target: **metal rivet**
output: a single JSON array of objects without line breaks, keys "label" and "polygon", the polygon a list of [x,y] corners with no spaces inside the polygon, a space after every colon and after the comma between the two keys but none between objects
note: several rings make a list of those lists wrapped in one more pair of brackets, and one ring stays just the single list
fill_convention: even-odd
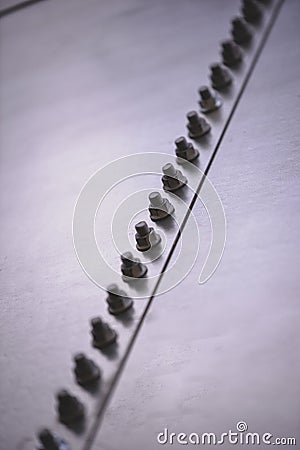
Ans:
[{"label": "metal rivet", "polygon": [[189,131],[189,136],[192,138],[198,138],[203,136],[209,132],[211,128],[210,124],[202,117],[200,117],[196,111],[192,111],[187,114],[188,124],[187,122],[187,127]]},{"label": "metal rivet", "polygon": [[126,311],[131,308],[133,304],[133,300],[129,297],[127,296],[126,292],[120,289],[119,288],[116,284],[113,284],[109,286],[108,285],[107,290],[108,296],[106,300],[108,304],[108,310],[110,314],[116,315],[120,314]]},{"label": "metal rivet", "polygon": [[134,257],[131,252],[125,252],[125,253],[121,255],[121,259],[122,263],[121,266],[121,270],[123,274],[125,277],[136,278],[141,278],[145,276],[147,272],[147,266],[142,263],[139,259]]},{"label": "metal rivet", "polygon": [[210,89],[206,86],[202,86],[199,90],[200,99],[199,103],[201,110],[201,112],[205,113],[209,113],[216,110],[221,107],[222,103],[221,99],[216,93],[212,93]]},{"label": "metal rivet", "polygon": [[184,186],[187,184],[187,178],[183,175],[181,171],[176,169],[175,168],[171,163],[168,163],[163,166],[162,170],[164,175],[163,174],[162,181],[164,190],[169,191],[175,191]]},{"label": "metal rivet", "polygon": [[163,198],[159,192],[154,192],[150,193],[149,198],[150,203],[149,208],[150,216],[151,220],[156,221],[161,220],[170,216],[174,213],[174,206],[165,198]]},{"label": "metal rivet", "polygon": [[84,417],[84,409],[83,405],[76,397],[72,395],[66,390],[62,390],[58,392],[57,397],[58,404],[57,407],[58,412],[60,421],[66,424],[70,424],[82,420]]},{"label": "metal rivet", "polygon": [[228,86],[232,83],[232,77],[228,69],[220,64],[216,63],[210,66],[211,70],[211,76],[212,86],[216,89],[218,90],[223,89]]},{"label": "metal rivet", "polygon": [[74,356],[74,360],[75,364],[74,371],[76,378],[77,382],[82,385],[86,385],[92,383],[96,381],[100,378],[100,370],[98,366],[90,359],[86,357],[83,353],[79,353]]},{"label": "metal rivet", "polygon": [[117,339],[117,333],[106,323],[99,317],[98,317],[91,319],[91,323],[92,327],[91,333],[93,337],[93,346],[97,348],[102,349],[111,344],[115,343]]},{"label": "metal rivet", "polygon": [[136,247],[138,251],[144,252],[157,245],[161,242],[161,238],[159,234],[152,228],[154,227],[149,227],[147,223],[145,221],[141,221],[135,225],[136,232],[135,236],[136,242]]},{"label": "metal rivet", "polygon": [[236,65],[240,62],[241,62],[243,54],[240,48],[234,41],[230,40],[227,40],[222,42],[222,53],[223,63],[228,66],[230,67]]},{"label": "metal rivet", "polygon": [[241,44],[249,42],[252,38],[252,34],[250,29],[247,23],[240,17],[235,17],[232,21],[232,26],[231,33],[235,42],[238,44]]},{"label": "metal rivet", "polygon": [[56,434],[51,432],[49,429],[46,428],[41,430],[38,434],[38,436],[39,440],[42,445],[43,446],[38,449],[41,450],[70,450],[70,448],[68,444]]},{"label": "metal rivet", "polygon": [[255,23],[260,21],[262,17],[262,11],[258,3],[254,0],[243,0],[242,11],[244,17],[248,22]]},{"label": "metal rivet", "polygon": [[176,147],[175,152],[177,157],[184,159],[188,161],[192,161],[198,158],[199,154],[198,150],[193,147],[193,144],[188,142],[185,138],[186,137],[180,137],[175,140],[175,143]]}]

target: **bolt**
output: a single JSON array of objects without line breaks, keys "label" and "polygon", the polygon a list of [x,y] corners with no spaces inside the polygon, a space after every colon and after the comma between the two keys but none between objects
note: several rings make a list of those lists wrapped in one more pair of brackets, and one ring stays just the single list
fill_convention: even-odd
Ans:
[{"label": "bolt", "polygon": [[154,227],[149,227],[147,223],[145,221],[141,221],[135,225],[136,232],[135,236],[136,242],[136,247],[138,251],[144,252],[157,245],[161,242],[161,238],[159,234],[152,228]]},{"label": "bolt", "polygon": [[164,202],[164,200],[159,192],[153,192],[149,195],[149,199],[152,205],[156,207],[163,206]]},{"label": "bolt", "polygon": [[184,137],[180,137],[175,140],[175,143],[176,147],[175,152],[177,157],[180,158],[184,159],[188,161],[192,161],[196,159],[199,155],[199,154],[198,150],[194,148],[192,143],[187,142],[187,141]]},{"label": "bolt", "polygon": [[42,445],[42,447],[40,447],[40,450],[70,450],[70,448],[68,444],[56,434],[51,432],[49,429],[45,428],[46,429],[42,429],[38,434],[38,437]]},{"label": "bolt", "polygon": [[172,215],[173,214],[175,209],[173,205],[165,198],[163,198],[159,192],[154,192],[150,193],[149,198],[150,203],[149,208],[150,216],[151,220],[156,221],[166,218]]},{"label": "bolt", "polygon": [[206,113],[212,112],[221,107],[222,103],[221,99],[217,94],[213,94],[207,86],[203,86],[199,88],[200,99],[199,103],[201,108],[201,112]]},{"label": "bolt", "polygon": [[233,66],[239,63],[242,59],[242,52],[240,48],[233,40],[222,41],[222,53],[223,63],[228,66]]},{"label": "bolt", "polygon": [[74,360],[75,364],[74,371],[76,379],[79,384],[84,385],[94,382],[100,378],[100,370],[98,366],[90,359],[86,357],[83,353],[79,353],[74,356]]},{"label": "bolt", "polygon": [[189,136],[192,138],[197,138],[201,137],[206,134],[210,131],[211,127],[209,124],[204,118],[200,117],[196,111],[192,111],[187,114],[187,116],[188,122],[187,127],[189,131]]},{"label": "bolt", "polygon": [[249,42],[252,38],[252,33],[248,25],[243,18],[239,17],[235,17],[232,21],[232,28],[231,33],[235,42],[238,44],[243,44]]},{"label": "bolt", "polygon": [[135,225],[136,232],[135,236],[136,242],[136,246],[139,251],[146,251],[150,249],[151,248],[150,237],[149,239],[151,229],[150,229],[145,221],[141,221]]},{"label": "bolt", "polygon": [[163,189],[167,191],[175,191],[182,187],[186,185],[188,179],[184,176],[180,170],[176,170],[174,166],[170,163],[168,163],[163,166],[162,170],[164,175],[162,176]]},{"label": "bolt", "polygon": [[121,265],[121,270],[123,274],[125,277],[136,278],[141,278],[145,276],[147,272],[147,266],[142,263],[141,263],[139,259],[134,257],[131,252],[125,252],[121,257],[122,264]]},{"label": "bolt", "polygon": [[232,78],[230,73],[228,69],[220,64],[217,63],[210,66],[211,70],[211,78],[212,84],[215,89],[219,90],[223,89],[228,86],[232,83]]},{"label": "bolt", "polygon": [[251,23],[256,23],[260,21],[262,17],[262,11],[258,3],[254,0],[243,0],[242,11],[243,15],[246,20],[247,21]]},{"label": "bolt", "polygon": [[106,300],[108,304],[108,310],[110,314],[116,315],[120,314],[126,311],[131,308],[133,304],[133,300],[129,297],[127,295],[124,291],[119,289],[119,287],[115,284],[113,284],[109,286],[108,285],[107,290],[108,296]]},{"label": "bolt", "polygon": [[84,417],[84,409],[83,405],[76,397],[72,395],[66,390],[60,390],[57,395],[58,405],[57,407],[60,421],[63,423],[68,424],[82,420]]},{"label": "bolt", "polygon": [[148,225],[145,221],[139,221],[135,226],[135,228],[139,237],[144,237],[149,235],[150,231],[150,229]]},{"label": "bolt", "polygon": [[117,338],[117,333],[106,323],[99,317],[98,317],[91,319],[91,323],[92,327],[91,333],[93,337],[93,346],[97,348],[101,349],[107,346],[116,342]]}]

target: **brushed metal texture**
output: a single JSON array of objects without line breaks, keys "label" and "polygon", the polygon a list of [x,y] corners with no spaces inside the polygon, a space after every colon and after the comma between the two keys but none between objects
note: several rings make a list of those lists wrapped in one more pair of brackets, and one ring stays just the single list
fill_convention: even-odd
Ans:
[{"label": "brushed metal texture", "polygon": [[[3,256],[1,271],[2,296],[1,359],[2,374],[0,415],[1,419],[1,442],[6,450],[17,448],[27,450],[34,445],[34,433],[40,426],[48,426],[59,432],[77,449],[83,445],[90,425],[97,422],[97,413],[113,379],[145,307],[145,301],[136,302],[132,322],[117,321],[106,314],[105,293],[92,284],[81,271],[73,250],[71,228],[73,208],[82,185],[95,170],[114,159],[132,153],[153,150],[173,154],[174,139],[185,132],[185,113],[197,106],[197,88],[207,80],[208,65],[218,58],[218,42],[227,36],[230,18],[238,12],[238,1],[231,0],[225,10],[219,7],[220,1],[198,2],[165,2],[105,2],[63,1],[57,2],[43,2],[5,17],[1,23],[0,69],[1,127],[1,190],[2,230],[1,245]],[[245,63],[235,74],[235,83],[220,114],[213,114],[209,119],[213,125],[212,137],[201,148],[201,169],[205,168],[259,45],[272,12],[273,4],[266,12],[265,21],[256,30],[254,42],[245,55]],[[54,407],[54,394],[61,387],[67,387],[87,405],[87,427],[74,433],[56,422]],[[72,373],[72,354],[82,350],[97,361],[103,370],[104,381],[100,391],[92,394],[76,386]],[[102,356],[90,346],[89,319],[100,313],[117,329],[120,337],[117,357],[110,359]],[[141,179],[136,178],[131,185],[116,191],[107,211],[109,217],[124,195],[141,188]],[[169,250],[174,236],[174,229],[165,229]],[[143,179],[143,188],[161,182],[157,177],[155,181]],[[106,251],[111,255],[111,240],[107,240]],[[162,267],[163,257],[156,267]],[[113,257],[115,267],[119,262]]]},{"label": "brushed metal texture", "polygon": [[[236,431],[236,422],[246,420],[250,432],[271,433],[276,437],[296,437],[299,446],[300,407],[299,402],[299,292],[300,288],[299,271],[299,200],[300,196],[299,127],[300,104],[299,99],[300,56],[299,51],[299,2],[291,0],[285,3],[260,60],[243,97],[209,173],[224,203],[228,224],[227,244],[221,265],[208,283],[201,286],[197,284],[199,272],[211,239],[209,223],[200,204],[194,206],[201,230],[203,246],[200,259],[191,273],[176,289],[154,300],[110,406],[107,411],[94,448],[106,450],[128,449],[135,450],[160,448],[156,441],[156,435],[168,426],[169,432],[199,433]],[[178,449],[183,447],[177,443],[162,447]],[[267,448],[266,445],[255,445],[250,448]],[[222,448],[229,450],[232,446],[224,444]]]}]

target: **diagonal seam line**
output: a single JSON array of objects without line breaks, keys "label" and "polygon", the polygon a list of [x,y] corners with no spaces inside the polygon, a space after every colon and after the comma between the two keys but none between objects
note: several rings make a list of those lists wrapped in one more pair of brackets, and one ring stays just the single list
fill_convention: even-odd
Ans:
[{"label": "diagonal seam line", "polygon": [[0,10],[0,18],[3,17],[4,17],[10,14],[18,11],[27,7],[46,0],[27,0],[22,2],[21,2],[14,5],[10,7],[8,7],[2,10]]},{"label": "diagonal seam line", "polygon": [[151,296],[131,337],[124,355],[120,363],[109,389],[104,397],[98,410],[96,416],[94,423],[89,432],[85,443],[82,450],[90,450],[100,426],[103,415],[112,394],[122,373],[126,363],[142,325],[151,306],[157,290],[164,273],[171,259],[181,235],[182,231],[185,226],[198,197],[198,195],[201,189],[218,151],[239,103],[264,47],[283,4],[285,0],[279,0],[275,7],[260,43],[251,63],[248,71],[225,123],[223,129],[210,159],[204,172],[204,175],[201,179],[197,189],[190,203],[189,207],[175,238],[172,247],[166,260],[163,266],[158,280]]}]

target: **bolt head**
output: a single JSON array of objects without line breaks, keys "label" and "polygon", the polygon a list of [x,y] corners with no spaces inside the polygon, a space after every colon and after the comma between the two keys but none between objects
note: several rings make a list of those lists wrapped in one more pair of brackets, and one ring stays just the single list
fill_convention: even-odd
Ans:
[{"label": "bolt head", "polygon": [[54,448],[56,447],[53,447],[56,443],[55,444],[55,439],[53,435],[50,430],[45,428],[39,432],[38,437],[40,441],[45,448],[51,448],[51,446]]},{"label": "bolt head", "polygon": [[86,357],[83,353],[77,353],[74,357],[74,362],[77,364],[81,364],[86,361],[87,358]]},{"label": "bolt head", "polygon": [[148,225],[145,221],[139,221],[135,226],[135,228],[139,236],[144,236],[148,235],[150,231]]},{"label": "bolt head", "polygon": [[163,203],[163,199],[160,193],[158,192],[151,192],[149,196],[150,204],[155,207],[161,206]]},{"label": "bolt head", "polygon": [[222,73],[222,68],[220,64],[219,63],[215,63],[210,66],[210,67],[213,74],[218,74]]},{"label": "bolt head", "polygon": [[206,86],[202,86],[201,88],[200,86],[199,93],[202,100],[207,100],[211,98],[212,96],[212,95],[208,87]]},{"label": "bolt head", "polygon": [[101,318],[100,317],[96,317],[91,320],[92,329],[95,330],[102,330],[103,324],[103,322]]},{"label": "bolt head", "polygon": [[170,163],[168,163],[163,166],[162,170],[164,174],[165,175],[171,177],[175,177],[176,175],[176,170],[172,164]]},{"label": "bolt head", "polygon": [[183,151],[187,149],[188,145],[188,143],[185,137],[180,137],[175,140],[175,144],[178,149],[179,150]]},{"label": "bolt head", "polygon": [[128,251],[128,252],[123,253],[121,256],[121,260],[123,264],[127,265],[131,265],[135,260],[135,259],[132,254],[132,253]]},{"label": "bolt head", "polygon": [[67,390],[63,389],[61,390],[57,393],[57,398],[59,402],[64,402],[62,401],[68,400],[72,397],[71,396],[68,392]]},{"label": "bolt head", "polygon": [[111,285],[107,286],[106,291],[108,294],[119,295],[120,290],[117,284],[109,284]]},{"label": "bolt head", "polygon": [[190,124],[194,125],[192,124],[198,124],[199,118],[198,113],[195,111],[191,111],[187,114],[187,118],[190,123]]}]

